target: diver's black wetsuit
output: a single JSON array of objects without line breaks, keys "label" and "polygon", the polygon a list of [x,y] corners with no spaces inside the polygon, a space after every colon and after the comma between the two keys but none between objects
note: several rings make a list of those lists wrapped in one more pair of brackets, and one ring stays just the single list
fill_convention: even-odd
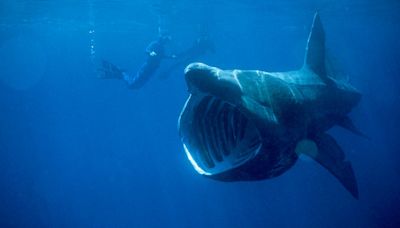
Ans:
[{"label": "diver's black wetsuit", "polygon": [[154,41],[146,48],[147,58],[145,62],[135,74],[131,74],[123,73],[123,78],[128,84],[130,88],[135,89],[141,88],[150,78],[159,67],[163,58],[174,58],[174,56],[169,56],[165,54],[165,43],[171,39],[168,37],[160,37],[158,40]]}]

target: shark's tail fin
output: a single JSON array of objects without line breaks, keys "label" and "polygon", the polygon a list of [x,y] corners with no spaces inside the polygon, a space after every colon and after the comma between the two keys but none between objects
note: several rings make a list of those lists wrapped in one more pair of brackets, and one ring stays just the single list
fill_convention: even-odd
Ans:
[{"label": "shark's tail fin", "polygon": [[325,42],[325,34],[318,12],[316,12],[314,16],[312,27],[308,40],[306,49],[306,53],[303,68],[313,71],[317,75],[325,82],[329,81],[329,79],[326,70],[326,66],[325,61],[326,57]]}]

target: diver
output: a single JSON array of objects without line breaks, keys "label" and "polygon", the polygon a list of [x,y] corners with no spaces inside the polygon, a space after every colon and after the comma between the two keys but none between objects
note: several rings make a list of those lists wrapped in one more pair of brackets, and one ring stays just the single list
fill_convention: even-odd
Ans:
[{"label": "diver", "polygon": [[215,53],[215,46],[213,42],[209,37],[207,34],[201,34],[195,41],[192,45],[191,47],[177,55],[176,58],[177,61],[160,74],[160,78],[162,79],[166,79],[172,72],[180,68],[182,68],[182,69],[187,65],[195,61],[199,61],[199,57],[200,58],[208,53]]},{"label": "diver", "polygon": [[102,61],[101,74],[98,76],[101,78],[110,78],[121,79],[125,80],[128,84],[129,88],[134,89],[138,89],[142,87],[151,77],[159,67],[163,59],[172,59],[176,57],[175,55],[166,55],[165,45],[171,41],[171,36],[167,34],[160,34],[158,39],[150,43],[146,49],[147,57],[145,62],[135,74],[129,74],[122,70],[120,68],[109,62],[104,60]]}]

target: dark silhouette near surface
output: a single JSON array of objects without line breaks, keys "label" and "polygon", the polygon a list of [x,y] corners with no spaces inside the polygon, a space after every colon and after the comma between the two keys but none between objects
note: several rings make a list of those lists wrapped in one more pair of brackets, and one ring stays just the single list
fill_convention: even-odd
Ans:
[{"label": "dark silhouette near surface", "polygon": [[136,73],[132,74],[129,74],[122,70],[117,66],[105,60],[102,61],[102,65],[100,69],[100,78],[108,78],[121,79],[125,80],[128,84],[129,88],[134,89],[138,89],[142,87],[151,77],[159,67],[163,59],[170,58],[170,59],[175,58],[175,55],[167,55],[165,49],[166,44],[171,41],[171,36],[167,35],[162,35],[156,40],[150,43],[146,49],[147,56],[146,60]]},{"label": "dark silhouette near surface", "polygon": [[199,59],[209,53],[215,53],[215,46],[213,42],[209,37],[208,35],[201,35],[201,36],[197,38],[191,47],[177,55],[176,62],[170,66],[160,74],[160,79],[165,79],[169,77],[171,73],[172,73],[176,70],[177,70],[181,69],[183,72],[184,67],[191,63],[195,61],[199,61]]}]

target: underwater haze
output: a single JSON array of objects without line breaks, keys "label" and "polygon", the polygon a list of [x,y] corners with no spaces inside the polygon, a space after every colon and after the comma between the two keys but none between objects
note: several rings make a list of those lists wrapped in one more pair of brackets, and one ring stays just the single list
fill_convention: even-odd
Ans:
[{"label": "underwater haze", "polygon": [[[0,227],[333,227],[400,227],[400,88],[400,0],[253,0],[32,0],[0,0]],[[173,37],[166,51],[172,54],[186,50],[201,33],[205,33],[214,43],[216,51],[191,59],[224,69],[252,69],[272,72],[295,70],[302,66],[307,41],[315,11],[318,11],[326,34],[326,47],[338,74],[347,79],[362,93],[362,101],[350,114],[354,122],[370,139],[364,139],[336,126],[329,131],[338,141],[352,165],[358,182],[359,199],[354,199],[326,169],[310,159],[302,158],[289,170],[276,178],[253,182],[219,182],[199,175],[187,159],[177,129],[178,117],[188,96],[184,75],[184,65],[176,66],[166,78],[162,74],[174,64],[174,59],[165,59],[144,86],[137,90],[129,89],[124,81],[99,78],[99,69],[104,59],[134,75],[146,60],[145,48],[163,32]]]}]

